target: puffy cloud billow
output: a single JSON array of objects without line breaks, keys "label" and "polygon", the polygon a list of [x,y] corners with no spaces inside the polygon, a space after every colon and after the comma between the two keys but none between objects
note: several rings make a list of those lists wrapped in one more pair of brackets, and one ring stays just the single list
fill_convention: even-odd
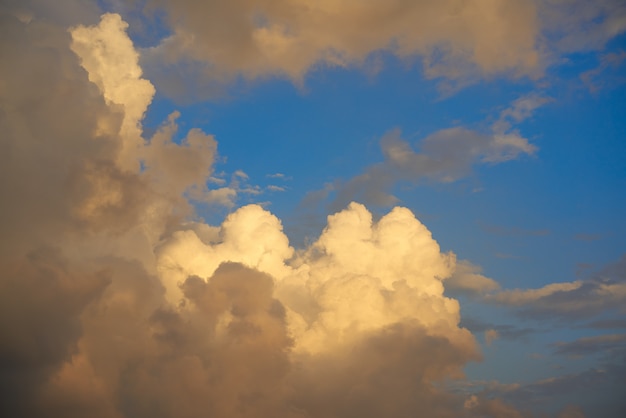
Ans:
[{"label": "puffy cloud billow", "polygon": [[444,295],[443,281],[455,271],[455,255],[443,253],[429,231],[405,208],[396,208],[376,222],[364,206],[354,203],[328,218],[328,224],[316,242],[298,252],[291,247],[278,218],[256,204],[234,210],[219,227],[198,221],[191,202],[210,201],[213,192],[207,188],[218,146],[214,137],[193,129],[178,143],[173,141],[177,114],[172,115],[152,138],[143,138],[141,121],[155,90],[143,76],[134,47],[125,33],[126,25],[117,14],[105,14],[97,25],[66,29],[45,21],[22,19],[7,11],[2,18],[2,87],[0,191],[3,232],[0,281],[2,415],[44,417],[242,417],[459,416],[472,413],[463,400],[435,383],[462,376],[462,366],[481,357],[472,333],[460,327],[459,303]]},{"label": "puffy cloud billow", "polygon": [[[238,193],[257,193],[242,170],[235,172],[229,185],[213,167],[219,156],[216,138],[196,128],[178,135],[178,112],[171,113],[152,136],[145,133],[141,123],[157,91],[144,74],[140,62],[177,65],[187,60],[202,64],[201,80],[219,84],[280,74],[298,82],[316,65],[356,66],[383,49],[401,57],[422,56],[427,76],[461,80],[463,74],[533,76],[542,70],[545,54],[539,41],[537,12],[544,3],[486,1],[471,9],[462,2],[316,2],[150,2],[165,7],[171,36],[140,55],[127,34],[128,24],[117,14],[98,15],[89,3],[70,1],[55,14],[42,2],[0,5],[0,231],[0,361],[1,415],[14,417],[291,417],[295,418],[400,417],[516,417],[525,415],[499,399],[460,395],[449,388],[449,380],[462,378],[464,365],[482,359],[475,336],[461,325],[459,302],[443,293],[447,279],[451,290],[475,296],[499,290],[498,283],[482,275],[479,267],[442,251],[428,229],[406,208],[396,207],[378,219],[354,198],[394,204],[388,185],[398,181],[453,181],[466,175],[475,164],[495,164],[535,153],[536,148],[513,127],[549,99],[536,95],[523,96],[504,111],[485,133],[458,127],[432,133],[415,149],[394,130],[380,140],[385,160],[339,189],[336,210],[317,239],[303,248],[293,249],[279,219],[260,205],[247,205],[232,211],[220,225],[207,225],[196,212],[197,203],[234,208]],[[589,284],[497,293],[498,303],[518,306],[541,302],[563,292],[579,295]],[[593,293],[610,290],[619,302],[620,283],[593,283]],[[484,330],[487,341],[508,337],[504,328]]]},{"label": "puffy cloud billow", "polygon": [[544,75],[546,68],[561,60],[564,53],[599,50],[614,37],[625,31],[626,8],[621,0],[478,0],[470,2],[459,0],[422,1],[372,0],[365,2],[354,0],[310,1],[272,0],[233,0],[228,2],[183,0],[154,0],[148,2],[152,10],[161,10],[167,34],[157,44],[145,49],[142,54],[160,88],[181,99],[211,96],[223,89],[224,85],[242,80],[252,81],[274,77],[287,78],[300,85],[304,83],[307,74],[322,67],[380,67],[379,54],[389,54],[407,62],[419,61],[424,77],[440,79],[443,92],[452,91],[479,79],[501,77],[538,79]]}]

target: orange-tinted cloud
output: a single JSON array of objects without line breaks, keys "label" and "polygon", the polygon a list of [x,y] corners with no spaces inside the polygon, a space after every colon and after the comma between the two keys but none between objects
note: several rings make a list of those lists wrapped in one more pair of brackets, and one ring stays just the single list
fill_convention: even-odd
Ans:
[{"label": "orange-tinted cloud", "polygon": [[[406,208],[395,208],[376,222],[365,206],[353,202],[332,216],[318,240],[299,252],[291,247],[278,218],[256,204],[239,208],[219,226],[209,226],[195,217],[192,201],[215,198],[208,186],[217,145],[214,137],[192,129],[178,145],[171,140],[176,128],[175,113],[152,138],[144,138],[140,122],[154,92],[139,68],[137,54],[118,15],[105,15],[97,26],[65,28],[36,19],[22,19],[10,10],[2,16],[0,44],[6,57],[0,66],[2,85],[0,124],[0,185],[2,240],[0,259],[0,339],[1,382],[8,400],[1,404],[3,416],[127,417],[346,417],[415,416],[519,416],[517,411],[497,400],[465,405],[465,397],[448,392],[439,382],[461,377],[464,364],[481,358],[473,334],[461,327],[459,302],[443,294],[445,281],[455,270],[455,256],[442,252],[426,227]],[[524,150],[525,142],[488,142],[497,160],[510,158],[510,146]],[[491,283],[483,277],[480,289]]]},{"label": "orange-tinted cloud", "polygon": [[176,114],[152,138],[144,139],[140,122],[154,91],[143,77],[120,16],[106,14],[97,26],[65,28],[35,19],[26,22],[6,13],[2,25],[2,49],[7,53],[0,70],[4,83],[0,115],[2,158],[0,188],[3,233],[0,272],[1,382],[8,400],[1,404],[3,416],[183,417],[216,416],[240,417],[401,416],[420,412],[453,417],[463,412],[463,399],[436,386],[435,382],[462,376],[462,366],[480,357],[472,333],[460,327],[459,302],[445,296],[442,281],[454,271],[454,256],[442,253],[428,230],[405,208],[396,208],[376,223],[365,207],[356,203],[331,217],[318,241],[298,253],[291,247],[278,218],[256,204],[238,209],[217,228],[194,219],[192,200],[210,199],[209,181],[217,146],[213,137],[192,129],[179,145],[172,142]]},{"label": "orange-tinted cloud", "polygon": [[300,84],[308,71],[320,66],[336,66],[345,67],[364,64],[373,53],[388,51],[401,58],[421,57],[427,77],[444,77],[455,80],[464,80],[477,76],[506,73],[516,77],[541,73],[541,51],[538,45],[540,30],[535,1],[480,0],[471,3],[449,0],[434,3],[426,1],[304,1],[253,1],[242,0],[227,2],[164,1],[156,0],[156,4],[166,9],[172,35],[155,47],[144,51],[144,60],[180,69],[192,67],[200,81],[214,87],[241,77],[252,80],[275,76],[285,76]]}]

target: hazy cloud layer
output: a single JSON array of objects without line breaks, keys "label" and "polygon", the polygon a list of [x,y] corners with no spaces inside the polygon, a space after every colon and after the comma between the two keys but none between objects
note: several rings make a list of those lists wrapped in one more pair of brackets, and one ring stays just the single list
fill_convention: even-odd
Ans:
[{"label": "hazy cloud layer", "polygon": [[[571,403],[556,414],[557,418],[595,416],[600,416],[608,418],[620,418],[626,411],[626,403],[623,398],[623,388],[626,381],[624,377],[625,368],[623,358],[620,362],[604,363],[602,368],[592,368],[580,372],[520,385],[490,385],[484,391],[480,392],[480,396],[488,399],[493,397],[523,409],[542,408],[551,403]],[[594,396],[586,402],[586,407],[580,407],[570,404],[589,396],[590,388],[594,388]]]},{"label": "hazy cloud layer", "polygon": [[620,350],[623,352],[626,350],[626,334],[609,334],[590,337],[585,337],[569,342],[558,342],[554,344],[555,350],[556,353],[574,357],[578,357],[586,355],[591,355],[599,353],[605,353],[610,354]]}]

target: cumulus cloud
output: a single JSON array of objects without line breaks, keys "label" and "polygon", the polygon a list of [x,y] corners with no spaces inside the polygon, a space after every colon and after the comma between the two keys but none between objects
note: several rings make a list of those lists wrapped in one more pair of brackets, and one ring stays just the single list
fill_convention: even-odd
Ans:
[{"label": "cumulus cloud", "polygon": [[517,78],[522,76],[541,77],[546,67],[561,62],[566,53],[602,50],[608,41],[626,30],[626,9],[620,0],[587,1],[583,0],[485,0],[469,3],[453,0],[436,2],[370,1],[366,3],[352,1],[310,2],[236,0],[226,5],[216,2],[154,0],[151,4],[165,11],[169,34],[157,45],[143,50],[143,59],[150,67],[161,88],[180,98],[182,94],[211,95],[221,91],[225,85],[242,79],[250,81],[272,77],[286,77],[301,85],[307,73],[320,67],[363,67],[370,71],[380,68],[379,54],[388,53],[407,61],[420,60],[425,77],[442,79],[441,88],[451,90],[477,79],[502,75]]},{"label": "cumulus cloud", "polygon": [[[317,241],[305,250],[296,252],[291,248],[278,219],[256,204],[244,207],[230,215],[219,229],[202,234],[192,227],[174,234],[158,248],[159,277],[166,287],[166,297],[181,315],[193,315],[199,303],[192,294],[202,293],[202,307],[217,318],[210,334],[220,342],[223,334],[241,330],[261,337],[262,329],[252,323],[241,324],[239,317],[249,313],[245,303],[251,303],[264,294],[275,298],[262,312],[279,312],[282,326],[275,335],[291,338],[283,347],[288,353],[284,374],[276,384],[291,386],[290,395],[282,394],[282,407],[291,407],[280,414],[299,412],[314,417],[373,416],[399,416],[416,411],[440,411],[445,416],[461,413],[460,400],[431,385],[434,380],[461,375],[460,365],[478,357],[474,340],[470,333],[458,326],[459,307],[457,302],[444,296],[441,280],[451,274],[455,258],[442,253],[426,228],[407,209],[397,208],[376,223],[363,205],[351,204],[347,209],[329,217],[328,225]],[[266,278],[265,289],[245,288],[249,283],[239,277],[242,269]],[[221,270],[232,271],[221,292],[208,292]],[[248,367],[256,368],[254,357],[238,359]],[[426,353],[436,353],[438,361]]]},{"label": "cumulus cloud", "polygon": [[[292,248],[278,218],[257,204],[236,209],[219,227],[205,224],[193,210],[195,201],[232,206],[237,193],[259,193],[242,170],[234,173],[229,184],[212,173],[218,145],[214,137],[194,128],[175,141],[178,113],[173,113],[149,139],[140,124],[156,90],[143,74],[138,54],[126,33],[127,25],[117,14],[105,14],[98,23],[76,18],[93,12],[84,2],[63,3],[63,10],[76,6],[75,17],[43,19],[44,3],[5,2],[0,13],[0,80],[0,187],[2,239],[0,249],[0,380],[7,399],[0,404],[2,415],[45,417],[268,417],[364,417],[429,415],[438,417],[521,416],[513,407],[495,399],[464,399],[438,383],[462,377],[465,364],[481,359],[474,336],[461,325],[459,303],[444,293],[444,284],[469,293],[496,291],[498,285],[467,262],[457,262],[452,253],[443,253],[425,226],[407,209],[397,207],[376,221],[364,205],[349,202],[330,218],[318,239],[299,251]],[[280,73],[298,81],[313,65],[357,65],[378,49],[389,49],[401,57],[422,55],[428,75],[455,77],[459,62],[481,74],[508,72],[518,75],[533,73],[538,65],[532,3],[482,2],[477,9],[450,2],[433,5],[322,3],[306,6],[283,3],[170,3],[172,36],[150,53],[173,62],[182,58],[208,63],[202,74],[223,83],[233,75],[253,79]],[[488,134],[455,127],[426,137],[418,153],[393,132],[382,143],[386,162],[376,170],[391,170],[391,178],[453,180],[467,173],[474,163],[498,163],[536,152],[513,128],[546,99],[529,95],[502,112]],[[565,290],[552,288],[521,297],[527,305]],[[382,186],[367,189],[392,203],[384,188],[386,177],[370,173]],[[602,282],[603,290],[619,294],[619,282]],[[486,337],[505,336],[501,328],[493,327]],[[421,33],[414,30],[415,21],[422,23]],[[486,36],[484,21],[492,25]],[[225,20],[233,27],[214,24]]]},{"label": "cumulus cloud", "polygon": [[80,57],[81,65],[87,72],[90,81],[98,86],[107,104],[111,106],[117,105],[122,107],[121,112],[123,116],[119,134],[124,137],[119,157],[119,163],[123,168],[131,170],[134,164],[138,164],[137,152],[133,149],[142,146],[140,122],[155,93],[155,89],[149,81],[142,78],[142,71],[138,64],[138,55],[126,33],[128,26],[118,14],[104,14],[100,23],[96,26],[87,27],[80,25],[71,30],[72,40],[71,48]]},{"label": "cumulus cloud", "polygon": [[473,296],[480,296],[493,291],[500,289],[500,286],[498,282],[481,274],[481,268],[466,260],[457,261],[454,273],[446,283],[446,291],[451,294],[465,294]]},{"label": "cumulus cloud", "polygon": [[[272,76],[284,76],[300,83],[308,71],[319,66],[336,66],[345,67],[364,64],[371,55],[380,51],[387,51],[401,58],[421,57],[427,77],[446,77],[452,79],[466,79],[470,73],[478,76],[504,73],[516,76],[535,75],[541,72],[541,54],[537,44],[539,32],[536,4],[531,1],[481,1],[471,4],[450,0],[434,3],[424,2],[378,1],[364,3],[352,1],[332,2],[291,2],[286,0],[253,2],[242,0],[230,2],[226,5],[218,2],[172,1],[156,0],[155,4],[165,9],[172,34],[157,46],[144,51],[144,59],[152,63],[179,69],[194,68],[187,73],[194,73],[209,86],[232,81],[237,77],[251,80]],[[168,80],[168,84],[185,82]]]},{"label": "cumulus cloud", "polygon": [[[190,130],[179,143],[173,143],[177,114],[173,114],[151,138],[144,138],[141,121],[155,89],[142,75],[133,46],[125,34],[126,25],[117,15],[105,14],[97,25],[67,28],[37,19],[20,20],[10,8],[2,16],[0,41],[7,57],[0,66],[2,85],[1,192],[3,237],[0,261],[0,328],[0,380],[8,398],[0,404],[2,415],[44,417],[194,417],[210,415],[234,417],[290,417],[407,416],[419,413],[452,418],[473,413],[463,408],[463,399],[435,383],[461,377],[465,363],[481,359],[472,333],[461,327],[459,302],[444,295],[444,281],[455,271],[455,256],[442,252],[426,227],[406,208],[396,208],[376,222],[365,206],[354,203],[328,218],[328,225],[315,242],[298,252],[291,247],[279,219],[258,205],[245,206],[231,213],[220,226],[206,225],[194,213],[192,201],[211,199],[212,164],[216,157],[216,139],[200,131]],[[240,171],[233,176],[243,183],[246,174]]]},{"label": "cumulus cloud", "polygon": [[[187,230],[174,233],[158,250],[159,263],[166,262],[168,268],[159,270],[159,280],[137,270],[135,278],[115,277],[103,296],[83,316],[84,331],[77,345],[81,348],[46,387],[47,400],[71,392],[72,385],[85,378],[94,383],[83,391],[85,405],[119,405],[114,411],[121,416],[153,416],[157,411],[165,416],[283,416],[290,417],[401,416],[421,411],[452,417],[462,413],[461,400],[431,384],[446,377],[459,377],[464,363],[479,358],[472,335],[458,326],[458,303],[443,296],[441,277],[449,274],[451,258],[441,252],[427,230],[405,209],[398,208],[375,224],[363,206],[356,204],[329,218],[329,225],[316,243],[295,258],[277,218],[255,204],[235,211],[219,229],[190,223]],[[168,283],[179,277],[177,298],[171,297]],[[352,260],[349,247],[357,249],[356,260]],[[174,270],[187,268],[183,274],[175,275]]]},{"label": "cumulus cloud", "polygon": [[68,362],[77,351],[77,345],[82,333],[80,315],[88,305],[99,297],[110,280],[106,273],[81,271],[72,266],[55,249],[41,248],[21,260],[3,261],[0,265],[1,280],[0,329],[3,336],[0,345],[0,380],[5,396],[0,410],[8,416],[32,415],[39,413],[32,402],[47,381],[53,377],[63,363]]},{"label": "cumulus cloud", "polygon": [[[181,295],[178,285],[188,276],[209,277],[222,262],[239,262],[273,276],[276,280],[277,294],[290,311],[292,333],[297,337],[295,349],[314,352],[330,347],[328,340],[335,341],[350,340],[352,332],[381,328],[411,318],[422,325],[445,333],[456,329],[459,319],[457,302],[443,296],[442,279],[451,275],[454,267],[454,256],[442,253],[426,228],[407,209],[397,208],[374,224],[371,214],[360,204],[351,204],[346,210],[329,217],[328,225],[320,237],[306,251],[294,252],[282,230],[282,225],[277,218],[257,205],[243,207],[230,215],[218,231],[203,239],[193,230],[177,231],[160,246],[157,253],[160,275],[173,304],[177,304]],[[461,331],[456,337],[462,342],[466,337]]]}]

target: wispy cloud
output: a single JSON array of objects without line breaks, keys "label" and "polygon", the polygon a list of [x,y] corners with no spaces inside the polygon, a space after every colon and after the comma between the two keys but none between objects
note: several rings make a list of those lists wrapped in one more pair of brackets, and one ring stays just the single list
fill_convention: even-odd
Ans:
[{"label": "wispy cloud", "polygon": [[[581,372],[557,376],[511,387],[497,384],[485,385],[485,389],[478,396],[487,398],[496,397],[514,406],[527,408],[536,407],[558,399],[563,403],[569,404],[558,413],[557,417],[573,417],[598,416],[617,418],[622,415],[626,406],[620,394],[621,387],[626,383],[624,376],[624,366],[616,364],[607,364],[605,368],[599,369],[592,368]],[[584,409],[572,404],[588,393],[590,387],[601,388],[602,393],[596,396],[596,401]]]},{"label": "wispy cloud", "polygon": [[484,296],[485,300],[506,306],[516,307],[520,309],[520,313],[526,316],[557,319],[566,319],[583,318],[602,313],[623,312],[624,303],[626,299],[626,258],[622,257],[619,261],[606,267],[587,280],[549,284],[541,288],[535,289],[525,289],[505,290]]},{"label": "wispy cloud", "polygon": [[501,289],[498,282],[481,274],[481,268],[466,260],[458,260],[454,274],[445,282],[446,291],[453,295],[456,294],[464,294],[472,296],[479,296]]},{"label": "wispy cloud", "polygon": [[501,339],[517,341],[526,339],[531,335],[543,331],[540,329],[525,327],[521,327],[517,325],[509,324],[496,324],[480,320],[465,314],[461,321],[461,325],[476,334],[483,333],[486,339],[488,333],[492,334],[492,337],[503,338]]},{"label": "wispy cloud", "polygon": [[609,334],[590,337],[585,337],[569,342],[558,342],[553,344],[556,353],[559,354],[568,356],[579,357],[601,353],[605,353],[619,350],[626,351],[626,334]]},{"label": "wispy cloud", "polygon": [[398,181],[417,183],[428,181],[448,183],[453,182],[470,174],[473,166],[481,164],[497,164],[517,159],[525,155],[534,155],[538,148],[517,132],[512,125],[531,116],[532,111],[549,100],[535,93],[515,101],[511,106],[500,113],[500,117],[491,127],[491,132],[481,132],[462,127],[456,127],[440,130],[419,141],[417,151],[403,138],[399,129],[391,130],[381,138],[380,144],[384,160],[367,168],[360,174],[337,186],[336,196],[331,208],[336,209],[343,206],[353,199],[377,205],[388,206],[397,202],[397,198],[388,192]]}]

